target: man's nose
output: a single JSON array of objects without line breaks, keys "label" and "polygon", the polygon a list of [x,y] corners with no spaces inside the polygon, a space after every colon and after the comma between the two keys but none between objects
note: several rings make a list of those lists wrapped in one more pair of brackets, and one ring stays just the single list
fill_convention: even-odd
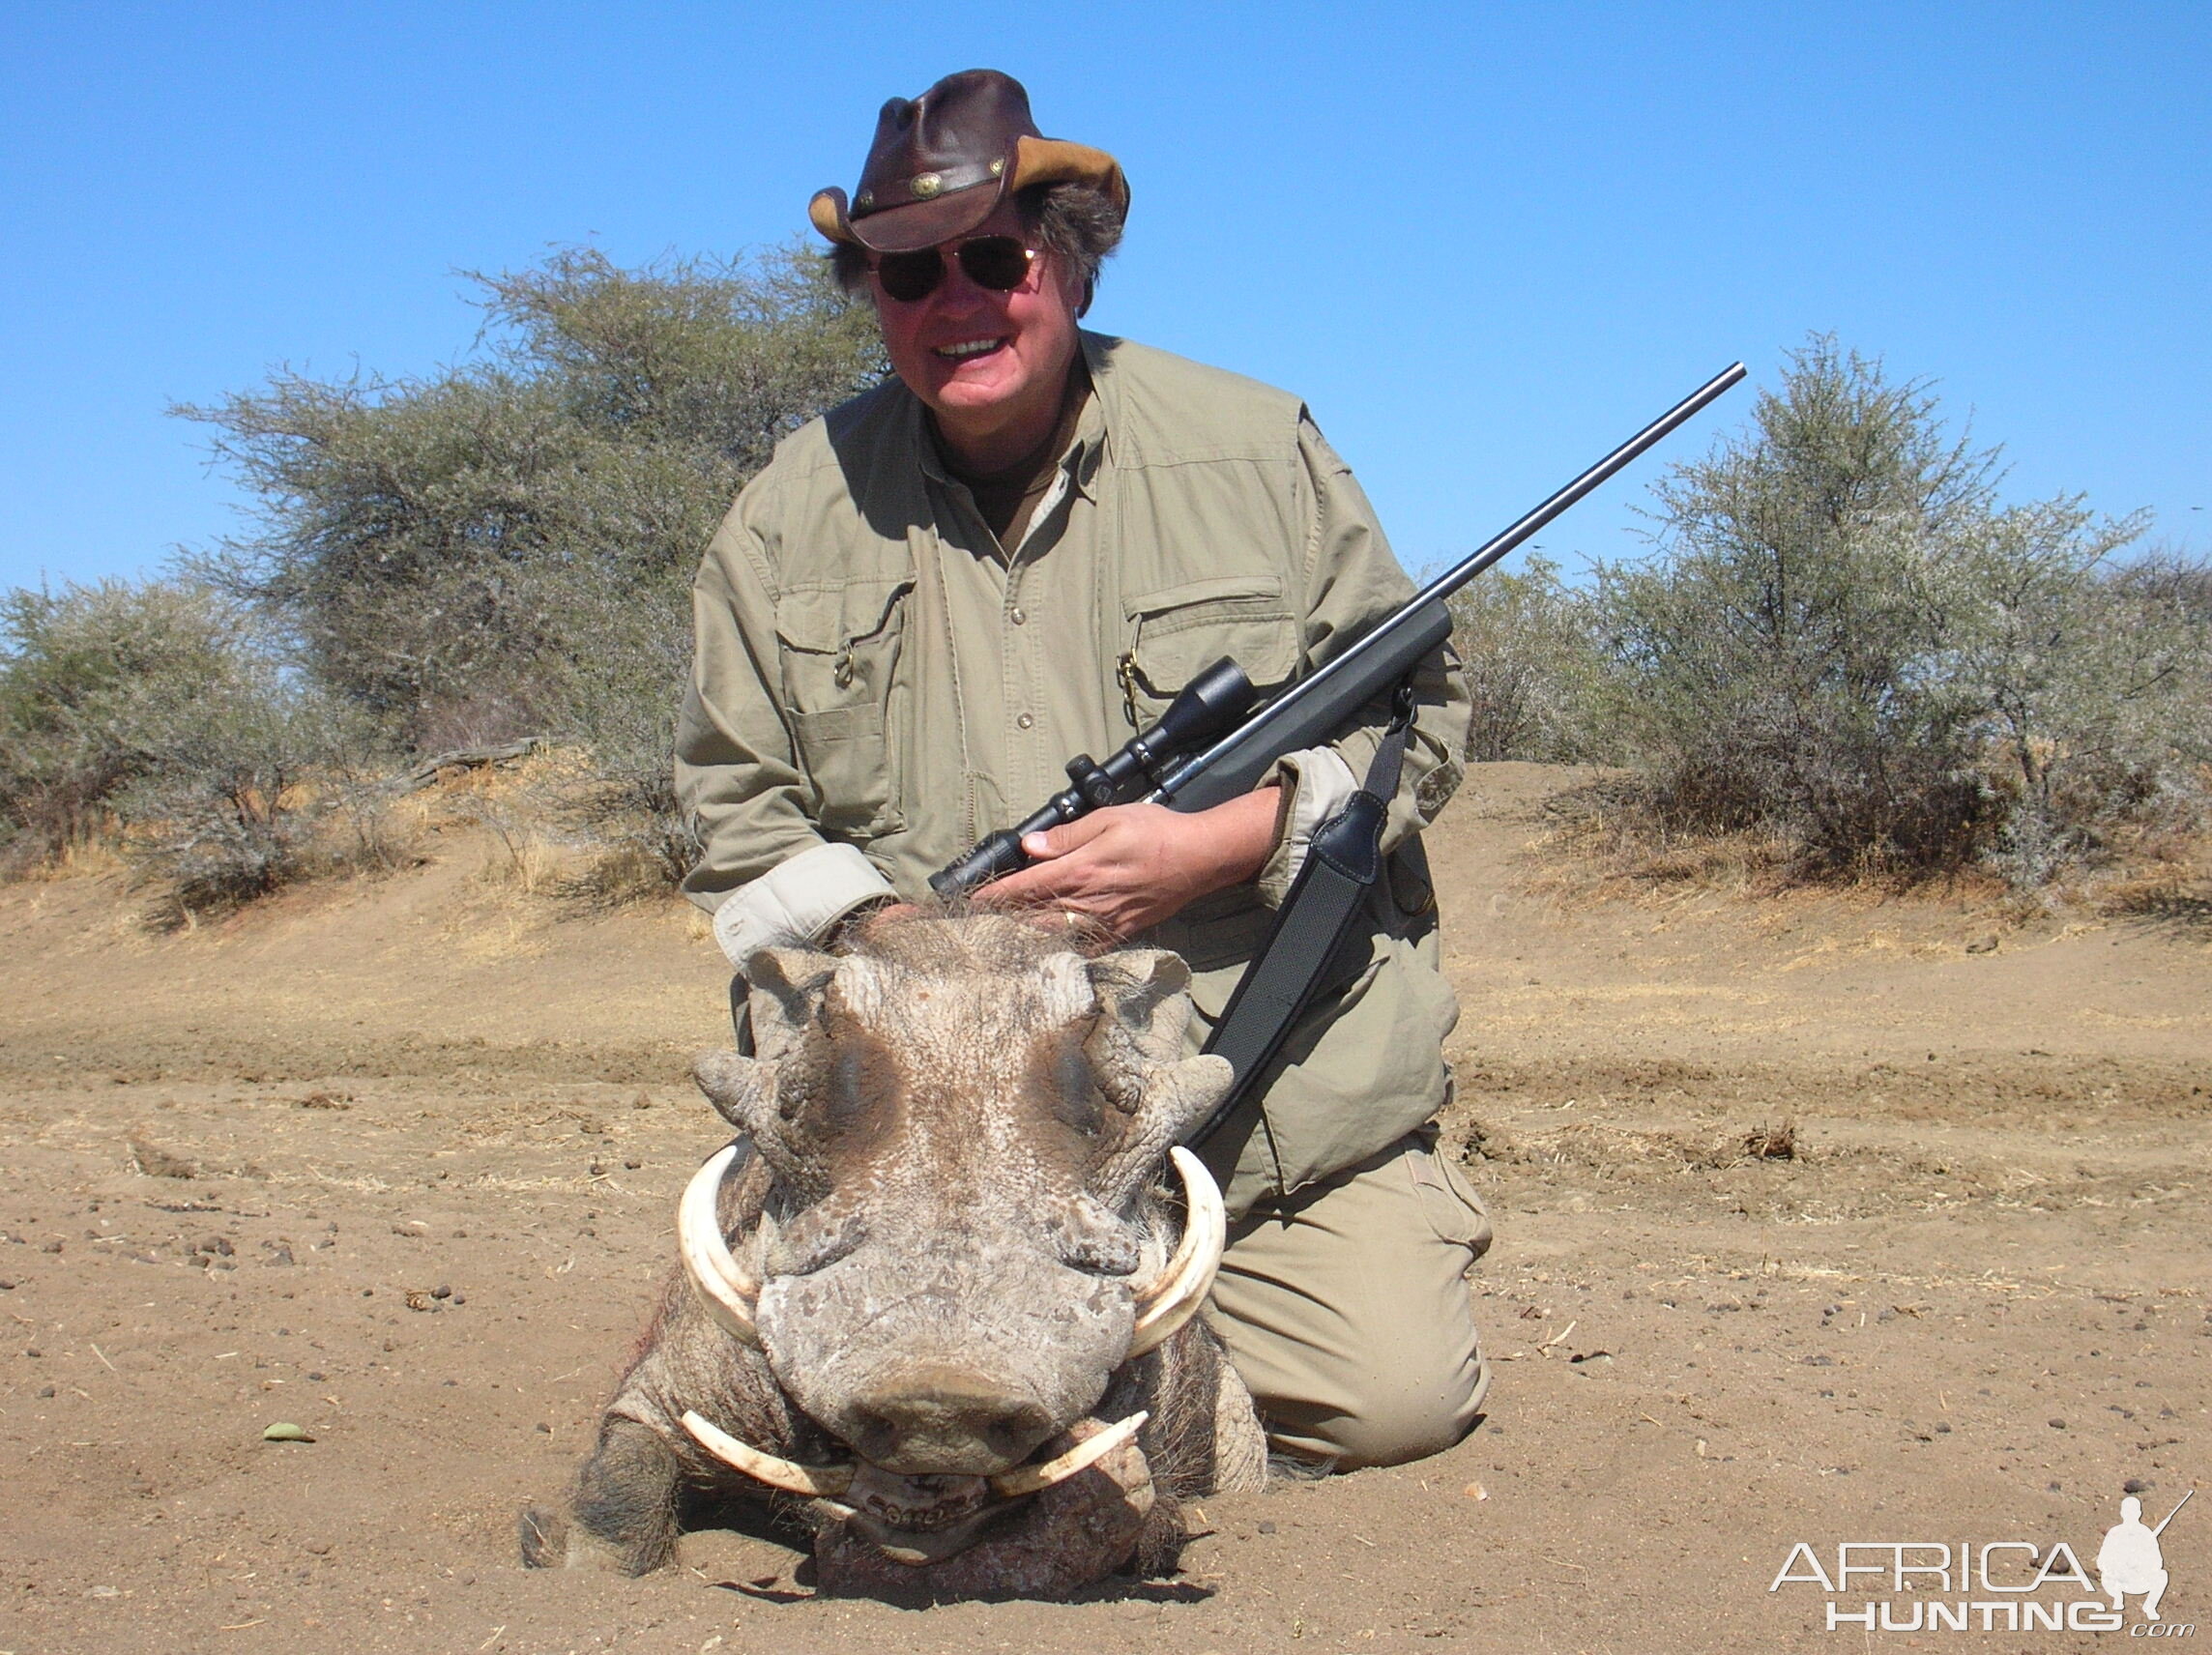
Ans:
[{"label": "man's nose", "polygon": [[969,309],[986,306],[1004,299],[1005,295],[983,287],[972,278],[957,257],[945,248],[940,255],[944,259],[945,272],[938,293],[939,303],[950,308]]}]

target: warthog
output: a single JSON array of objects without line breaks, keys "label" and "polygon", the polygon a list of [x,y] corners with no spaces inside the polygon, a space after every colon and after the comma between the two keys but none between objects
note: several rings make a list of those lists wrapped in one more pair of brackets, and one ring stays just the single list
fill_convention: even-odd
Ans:
[{"label": "warthog", "polygon": [[[1266,1452],[1250,1397],[1195,1314],[1208,1292],[1225,1242],[1223,1204],[1204,1166],[1176,1141],[1225,1093],[1226,1061],[1182,1056],[1188,972],[1173,953],[1129,948],[1091,959],[1062,936],[1002,915],[879,920],[846,952],[765,949],[747,964],[756,1058],[716,1052],[698,1062],[698,1083],[742,1137],[704,1164],[679,1205],[680,1269],[606,1412],[568,1511],[525,1514],[523,1554],[531,1564],[592,1562],[640,1574],[670,1559],[685,1511],[740,1495],[777,1501],[812,1520],[818,1582],[826,1590],[1060,1596],[1123,1566],[1164,1567],[1181,1537],[1179,1498],[1260,1486]],[[1185,1193],[1180,1233],[1154,1187],[1172,1162]]]}]

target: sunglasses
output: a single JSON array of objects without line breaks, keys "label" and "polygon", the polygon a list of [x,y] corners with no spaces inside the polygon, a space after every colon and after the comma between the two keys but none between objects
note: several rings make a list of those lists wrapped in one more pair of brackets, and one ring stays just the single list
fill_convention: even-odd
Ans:
[{"label": "sunglasses", "polygon": [[1037,251],[1013,236],[988,236],[917,251],[880,254],[873,270],[884,295],[905,304],[924,299],[944,282],[946,268],[943,255],[950,251],[967,277],[978,287],[995,292],[1011,292],[1023,284]]}]

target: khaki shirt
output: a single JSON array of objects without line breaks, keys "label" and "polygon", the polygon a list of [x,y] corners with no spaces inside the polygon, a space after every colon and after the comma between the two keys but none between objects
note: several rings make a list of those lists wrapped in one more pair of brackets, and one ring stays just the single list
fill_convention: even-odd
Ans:
[{"label": "khaki shirt", "polygon": [[[1095,389],[1054,482],[1015,547],[1002,548],[936,456],[917,399],[892,380],[793,434],[741,495],[711,543],[694,585],[697,658],[678,735],[678,781],[707,842],[684,889],[717,915],[717,933],[738,962],[778,929],[811,932],[881,892],[928,901],[927,879],[985,833],[1025,817],[1064,785],[1070,755],[1108,756],[1219,655],[1233,655],[1265,693],[1310,670],[1412,595],[1360,489],[1294,396],[1161,352],[1088,332],[1081,339]],[[1434,900],[1415,835],[1456,788],[1469,715],[1462,677],[1441,653],[1415,680],[1419,712],[1388,823],[1389,873],[1287,1048],[1281,1075],[1207,1147],[1234,1213],[1358,1162],[1428,1119],[1446,1093],[1441,1046],[1458,1012],[1439,967]],[[1329,748],[1289,756],[1278,772],[1288,792],[1281,841],[1258,881],[1205,897],[1142,940],[1179,952],[1193,969],[1194,1050],[1262,940],[1313,828],[1362,781],[1388,713],[1380,703]]]}]

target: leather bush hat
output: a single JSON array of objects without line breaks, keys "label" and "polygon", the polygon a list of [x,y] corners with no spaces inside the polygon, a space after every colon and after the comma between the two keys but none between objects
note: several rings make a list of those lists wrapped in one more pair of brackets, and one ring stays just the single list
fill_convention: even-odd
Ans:
[{"label": "leather bush hat", "polygon": [[1043,183],[1081,181],[1101,189],[1125,216],[1129,188],[1113,157],[1090,146],[1041,136],[1033,119],[1025,88],[1010,76],[993,70],[972,70],[948,75],[913,100],[893,99],[885,103],[854,197],[833,187],[818,191],[809,203],[809,220],[828,239],[886,253],[917,250],[966,235],[988,218],[1008,191]]}]

